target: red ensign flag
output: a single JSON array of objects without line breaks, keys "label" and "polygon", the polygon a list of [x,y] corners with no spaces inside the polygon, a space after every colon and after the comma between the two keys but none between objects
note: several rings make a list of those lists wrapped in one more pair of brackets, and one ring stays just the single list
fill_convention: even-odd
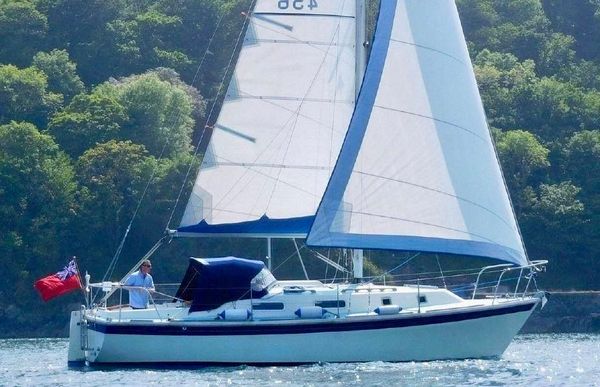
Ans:
[{"label": "red ensign flag", "polygon": [[71,260],[67,266],[62,270],[56,273],[43,278],[36,281],[34,284],[35,289],[39,292],[44,301],[48,301],[54,298],[72,291],[78,289],[82,288],[76,264],[74,260]]}]

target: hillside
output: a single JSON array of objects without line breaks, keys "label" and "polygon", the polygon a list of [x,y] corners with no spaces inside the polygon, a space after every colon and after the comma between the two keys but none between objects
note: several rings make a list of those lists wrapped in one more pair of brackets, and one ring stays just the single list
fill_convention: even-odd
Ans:
[{"label": "hillside", "polygon": [[[0,0],[0,249],[0,269],[4,277],[0,289],[0,336],[52,334],[63,330],[69,310],[81,302],[76,294],[43,305],[31,287],[35,280],[62,267],[69,256],[77,255],[81,266],[100,278],[118,250],[121,256],[113,272],[122,273],[152,246],[167,227],[176,227],[191,181],[185,182],[180,201],[176,199],[191,165],[191,176],[199,163],[194,151],[196,144],[206,138],[205,126],[216,118],[218,103],[231,72],[227,65],[234,56],[250,0]],[[550,259],[549,271],[539,278],[541,287],[552,289],[598,289],[600,280],[600,98],[600,0],[457,0],[487,115],[530,259]],[[155,269],[162,282],[176,282],[190,253],[237,254],[260,258],[266,254],[263,242],[215,241],[173,243],[159,253]],[[280,246],[277,252],[283,258],[294,252],[292,246]],[[308,269],[322,278],[324,268],[314,263]],[[284,277],[300,267],[288,266],[279,274]],[[120,246],[128,226],[132,227],[125,244]]]}]

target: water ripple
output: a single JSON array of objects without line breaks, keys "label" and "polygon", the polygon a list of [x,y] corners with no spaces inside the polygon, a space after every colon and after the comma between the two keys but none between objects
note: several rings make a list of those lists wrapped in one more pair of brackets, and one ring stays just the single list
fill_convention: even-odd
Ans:
[{"label": "water ripple", "polygon": [[103,386],[108,385],[144,385],[179,386],[183,385],[216,386],[230,385],[235,386],[265,385],[308,386],[518,386],[585,386],[600,385],[600,336],[583,334],[558,334],[554,335],[522,335],[517,337],[500,360],[473,360],[395,363],[377,362],[341,364],[318,364],[293,367],[206,367],[175,369],[120,368],[67,368],[66,361],[68,342],[64,339],[26,339],[0,340],[0,385],[30,386],[69,385]]}]

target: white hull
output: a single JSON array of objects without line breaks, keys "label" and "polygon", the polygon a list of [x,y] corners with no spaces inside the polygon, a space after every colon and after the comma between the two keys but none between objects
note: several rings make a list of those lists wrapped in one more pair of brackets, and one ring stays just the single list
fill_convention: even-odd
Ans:
[{"label": "white hull", "polygon": [[201,363],[264,364],[383,361],[425,361],[430,360],[499,357],[524,324],[539,300],[531,298],[523,301],[502,302],[495,305],[392,316],[371,316],[341,319],[276,322],[252,321],[245,322],[163,323],[113,323],[89,321],[87,329],[88,350],[84,353],[85,360],[91,363]]}]

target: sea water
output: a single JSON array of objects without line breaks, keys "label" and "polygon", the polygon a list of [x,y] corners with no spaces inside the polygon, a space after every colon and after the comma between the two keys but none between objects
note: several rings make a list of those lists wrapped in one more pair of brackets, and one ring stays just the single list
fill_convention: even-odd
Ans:
[{"label": "sea water", "polygon": [[[453,386],[457,385],[498,386],[506,385],[551,386],[600,386],[600,335],[576,334],[557,334],[553,335],[518,335],[503,356],[497,360],[472,360],[395,363],[380,362],[337,364],[318,364],[298,366],[264,367],[239,366],[233,367],[140,368],[94,367],[68,368],[67,359],[67,339],[14,339],[0,340],[0,386],[82,385],[89,386],[124,385],[134,386],[149,385],[172,386],[185,386],[189,385],[212,386],[234,385],[243,386],[260,385],[313,386],[354,385],[377,386]],[[323,348],[323,350],[335,350],[335,348]]]}]

